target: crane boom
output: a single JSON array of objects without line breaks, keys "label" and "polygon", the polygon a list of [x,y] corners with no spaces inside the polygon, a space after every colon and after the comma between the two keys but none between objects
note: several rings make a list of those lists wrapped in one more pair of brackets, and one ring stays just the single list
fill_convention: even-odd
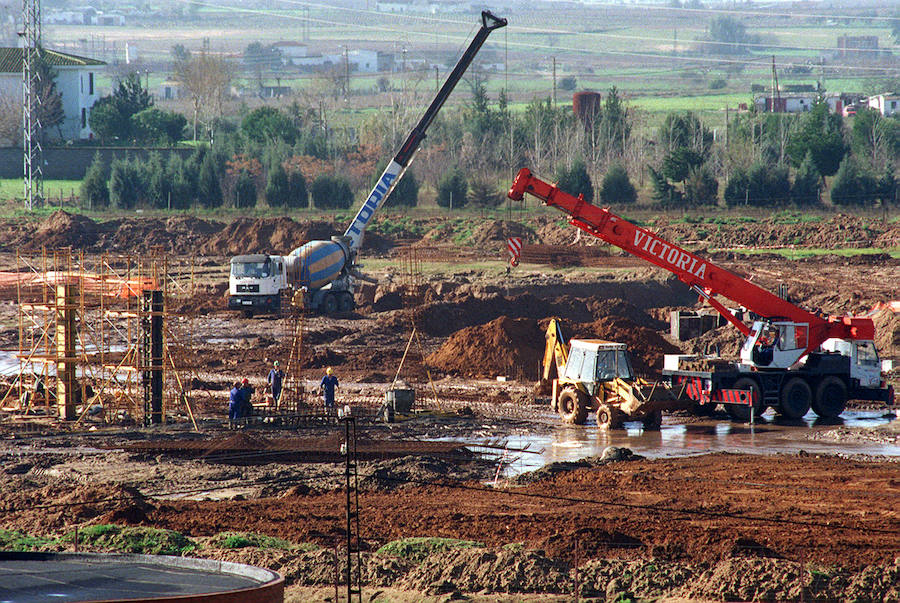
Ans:
[{"label": "crane boom", "polygon": [[607,208],[598,207],[584,200],[583,196],[573,196],[534,176],[528,168],[522,168],[516,177],[508,195],[512,200],[521,200],[526,192],[542,200],[545,205],[557,208],[570,216],[570,223],[590,234],[670,272],[708,301],[728,320],[746,335],[750,332],[747,326],[738,320],[712,296],[720,295],[741,305],[771,321],[782,320],[808,325],[807,352],[814,350],[829,338],[852,340],[874,340],[874,323],[870,318],[845,316],[839,317],[824,317],[806,310],[703,258],[661,238],[649,230],[639,227],[616,215]]},{"label": "crane boom", "polygon": [[426,136],[426,131],[491,32],[507,25],[506,19],[496,17],[489,11],[482,11],[482,25],[464,53],[420,120],[410,133],[391,162],[387,166],[374,187],[354,218],[344,235],[349,239],[350,254],[355,254],[361,245],[365,229],[379,207],[388,197],[405,172],[419,146]]}]

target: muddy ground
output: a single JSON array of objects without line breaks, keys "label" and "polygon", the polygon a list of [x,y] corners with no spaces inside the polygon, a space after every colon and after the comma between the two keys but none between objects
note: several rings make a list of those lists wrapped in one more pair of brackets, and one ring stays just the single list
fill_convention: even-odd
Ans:
[{"label": "muddy ground", "polygon": [[[361,463],[362,536],[367,550],[369,591],[399,601],[425,593],[437,600],[465,593],[476,598],[572,597],[577,550],[580,595],[612,600],[624,598],[898,600],[900,467],[895,458],[816,456],[802,453],[764,456],[721,454],[651,460],[591,461],[550,467],[528,477],[497,476],[496,455],[486,459],[417,456]],[[193,434],[187,423],[143,430],[88,418],[74,434],[60,435],[38,418],[24,431],[21,419],[4,412],[0,428],[0,528],[48,535],[95,523],[165,527],[202,539],[227,530],[254,532],[327,547],[319,552],[203,549],[197,554],[266,565],[288,576],[290,600],[326,600],[333,575],[322,570],[342,524],[341,464],[194,458],[123,450],[133,442],[233,437],[223,426],[228,383],[245,375],[261,390],[270,361],[290,356],[285,319],[245,318],[224,311],[227,255],[255,251],[286,251],[307,239],[334,235],[336,224],[275,219],[224,224],[190,218],[120,220],[102,224],[58,213],[42,223],[14,223],[0,227],[0,247],[34,253],[42,245],[70,245],[89,254],[164,250],[174,256],[197,252],[193,295],[170,303],[192,348],[190,371],[201,434]],[[455,235],[426,220],[413,232],[373,230],[367,253],[380,284],[362,288],[359,310],[343,316],[305,318],[300,376],[312,390],[327,366],[333,366],[342,382],[341,401],[375,408],[398,369],[414,325],[417,333],[399,376],[415,387],[420,404],[438,412],[393,425],[364,425],[363,437],[379,440],[474,440],[497,443],[525,434],[548,433],[556,422],[533,392],[547,319],[560,316],[567,334],[628,342],[638,371],[651,377],[660,371],[663,353],[735,349],[741,339],[728,326],[681,343],[668,337],[668,312],[696,308],[696,296],[663,272],[610,250],[554,260],[553,266],[526,263],[507,274],[497,252],[509,234],[561,246],[573,242],[572,228],[544,217],[524,224],[495,221],[473,228],[464,251],[447,244]],[[800,260],[717,252],[713,260],[771,290],[784,282],[793,301],[830,313],[875,311],[881,356],[900,360],[900,317],[877,306],[898,298],[898,260],[883,255],[846,258],[830,255]],[[702,239],[695,224],[659,222],[661,235],[701,248],[805,244],[822,247],[897,246],[898,226],[839,215],[820,224],[704,224]],[[478,541],[485,547],[440,553],[418,562],[369,554],[387,541],[413,536],[437,536]],[[839,427],[812,436],[833,442],[897,442],[897,420],[876,429]],[[0,348],[14,350],[19,339],[15,291],[6,287],[0,307]],[[334,434],[335,426],[286,430],[259,425],[245,431],[270,437],[324,437]],[[414,275],[399,269],[411,242],[430,263]],[[16,258],[8,253],[0,258],[9,271]],[[692,420],[668,415],[667,423]]]}]

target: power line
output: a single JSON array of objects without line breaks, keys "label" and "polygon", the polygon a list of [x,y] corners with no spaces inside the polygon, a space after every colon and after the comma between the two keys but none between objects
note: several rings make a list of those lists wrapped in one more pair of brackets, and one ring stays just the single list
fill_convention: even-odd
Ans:
[{"label": "power line", "polygon": [[[709,63],[719,65],[745,65],[761,57],[752,57],[743,59],[674,55],[646,52],[563,46],[511,41],[509,46],[557,52],[561,50],[577,54],[623,56],[642,58],[652,58],[673,61]],[[281,12],[271,10],[236,7],[199,0],[177,0],[184,3],[237,12],[304,21],[310,21],[340,27],[352,27],[400,35],[427,35],[457,41],[461,38],[452,34],[432,32],[416,32],[366,23],[354,23],[286,14]],[[509,26],[513,32],[518,30],[545,34],[616,37],[632,41],[661,42],[670,42],[670,40],[643,36],[626,36],[618,34],[605,34],[593,32],[577,32],[570,30],[539,28],[516,25]],[[708,42],[721,46],[757,46],[761,48],[780,48],[801,51],[836,51],[842,49],[832,48],[769,45],[765,44],[743,44],[731,42]],[[855,71],[893,73],[900,73],[900,68],[869,66],[831,64],[828,68]],[[344,10],[356,13],[386,15],[375,11],[368,11],[361,9],[341,8]],[[783,62],[781,67],[807,67],[807,62]],[[448,24],[463,25],[455,21],[428,18],[429,21]],[[404,18],[426,18],[403,14]],[[875,50],[858,49],[863,52]]]}]

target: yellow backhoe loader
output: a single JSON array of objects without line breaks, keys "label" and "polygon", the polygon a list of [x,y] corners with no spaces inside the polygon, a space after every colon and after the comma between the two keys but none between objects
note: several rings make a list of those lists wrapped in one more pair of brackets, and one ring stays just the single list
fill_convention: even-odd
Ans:
[{"label": "yellow backhoe loader", "polygon": [[625,421],[642,420],[645,429],[659,429],[663,411],[683,407],[665,386],[635,377],[626,345],[597,339],[573,339],[568,346],[558,320],[553,318],[548,326],[543,363],[543,384],[551,383],[551,405],[565,423],[579,425],[584,424],[590,412],[595,412],[598,427],[606,429],[622,427]]}]

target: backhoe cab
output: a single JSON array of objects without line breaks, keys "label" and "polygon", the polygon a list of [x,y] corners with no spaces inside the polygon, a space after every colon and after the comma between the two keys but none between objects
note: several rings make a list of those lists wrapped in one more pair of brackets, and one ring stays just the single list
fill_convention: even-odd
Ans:
[{"label": "backhoe cab", "polygon": [[594,339],[573,339],[568,349],[558,319],[553,319],[547,329],[543,369],[544,380],[551,383],[551,406],[567,424],[584,425],[589,413],[595,412],[598,426],[605,429],[622,427],[623,421],[642,420],[646,429],[658,429],[661,423],[662,409],[672,409],[677,402],[668,389],[635,376],[627,349],[625,344]]}]

